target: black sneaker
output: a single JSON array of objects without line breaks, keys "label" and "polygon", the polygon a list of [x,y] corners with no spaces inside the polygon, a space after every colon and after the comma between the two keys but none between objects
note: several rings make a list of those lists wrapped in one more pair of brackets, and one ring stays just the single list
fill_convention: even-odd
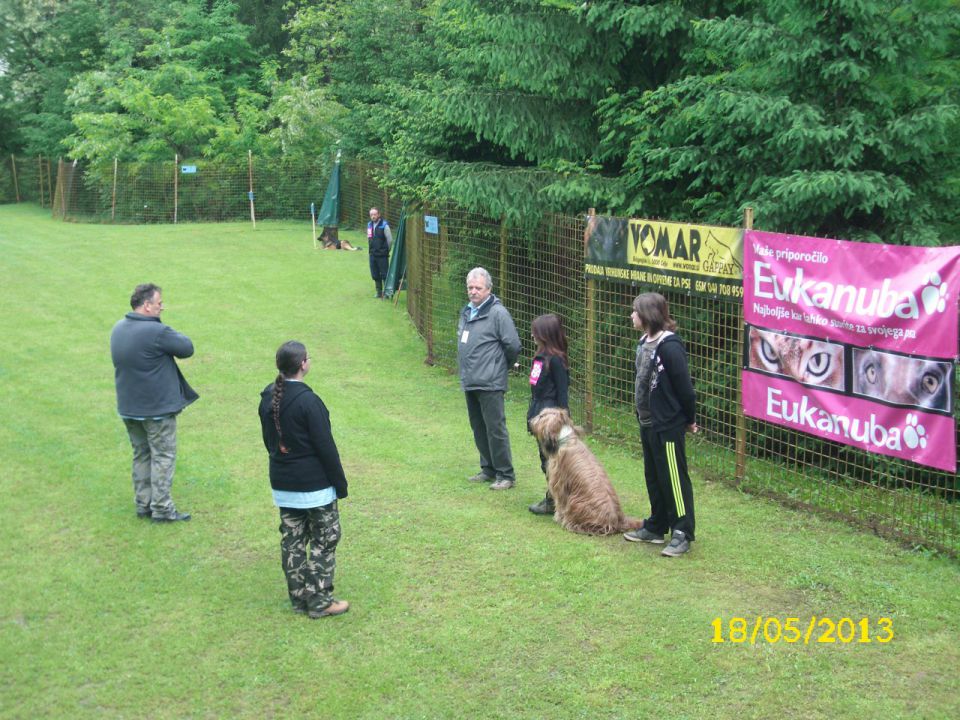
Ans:
[{"label": "black sneaker", "polygon": [[183,521],[189,521],[192,516],[188,513],[175,512],[172,516],[152,516],[151,521],[154,523],[165,523]]},{"label": "black sneaker", "polygon": [[553,515],[555,512],[555,505],[553,499],[548,495],[539,502],[528,506],[528,511],[536,515]]},{"label": "black sneaker", "polygon": [[677,557],[688,552],[690,548],[690,544],[683,531],[676,530],[673,533],[670,543],[662,550],[661,555],[671,557]]}]

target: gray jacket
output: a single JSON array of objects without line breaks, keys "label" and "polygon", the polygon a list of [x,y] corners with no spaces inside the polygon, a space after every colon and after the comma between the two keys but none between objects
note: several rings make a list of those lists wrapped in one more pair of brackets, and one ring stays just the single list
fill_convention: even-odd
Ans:
[{"label": "gray jacket", "polygon": [[199,397],[185,380],[174,359],[191,357],[194,352],[193,344],[188,337],[175,331],[157,318],[130,312],[113,327],[110,341],[111,353],[114,366],[118,413],[123,417],[138,418],[151,418],[176,414]]},{"label": "gray jacket", "polygon": [[506,391],[508,384],[508,371],[519,355],[521,347],[520,340],[511,315],[496,296],[492,295],[481,308],[476,318],[470,320],[470,303],[466,305],[461,312],[457,331],[458,364],[462,390]]}]

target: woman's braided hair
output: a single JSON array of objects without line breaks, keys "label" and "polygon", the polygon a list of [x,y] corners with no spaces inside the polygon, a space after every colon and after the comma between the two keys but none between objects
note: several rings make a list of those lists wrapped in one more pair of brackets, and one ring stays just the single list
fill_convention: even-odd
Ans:
[{"label": "woman's braided hair", "polygon": [[275,426],[278,436],[280,453],[286,454],[288,449],[283,442],[280,420],[280,407],[285,387],[285,379],[297,374],[307,356],[306,346],[297,341],[289,341],[281,345],[276,354],[276,365],[279,373],[274,383],[272,394],[272,413]]}]

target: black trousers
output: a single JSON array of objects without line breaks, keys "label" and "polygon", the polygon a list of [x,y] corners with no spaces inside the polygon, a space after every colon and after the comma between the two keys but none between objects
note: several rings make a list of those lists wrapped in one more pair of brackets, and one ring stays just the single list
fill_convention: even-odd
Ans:
[{"label": "black trousers", "polygon": [[651,514],[644,522],[644,527],[653,533],[664,534],[671,530],[682,530],[690,541],[695,540],[695,521],[693,492],[685,455],[685,441],[686,429],[682,427],[668,432],[658,432],[654,428],[641,426],[640,430],[644,461],[645,480],[651,505]]}]

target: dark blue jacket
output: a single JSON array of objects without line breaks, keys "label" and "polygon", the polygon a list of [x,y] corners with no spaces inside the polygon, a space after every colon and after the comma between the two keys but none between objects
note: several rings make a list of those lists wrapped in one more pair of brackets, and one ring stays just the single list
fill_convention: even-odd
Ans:
[{"label": "dark blue jacket", "polygon": [[369,254],[372,256],[389,257],[389,246],[385,229],[389,224],[381,217],[375,225],[372,221],[368,223],[368,230]]},{"label": "dark blue jacket", "polygon": [[657,347],[653,357],[654,369],[651,379],[650,390],[650,409],[653,429],[658,432],[670,431],[694,424],[696,420],[696,397],[689,370],[685,347],[678,336],[671,333],[662,340]]}]

